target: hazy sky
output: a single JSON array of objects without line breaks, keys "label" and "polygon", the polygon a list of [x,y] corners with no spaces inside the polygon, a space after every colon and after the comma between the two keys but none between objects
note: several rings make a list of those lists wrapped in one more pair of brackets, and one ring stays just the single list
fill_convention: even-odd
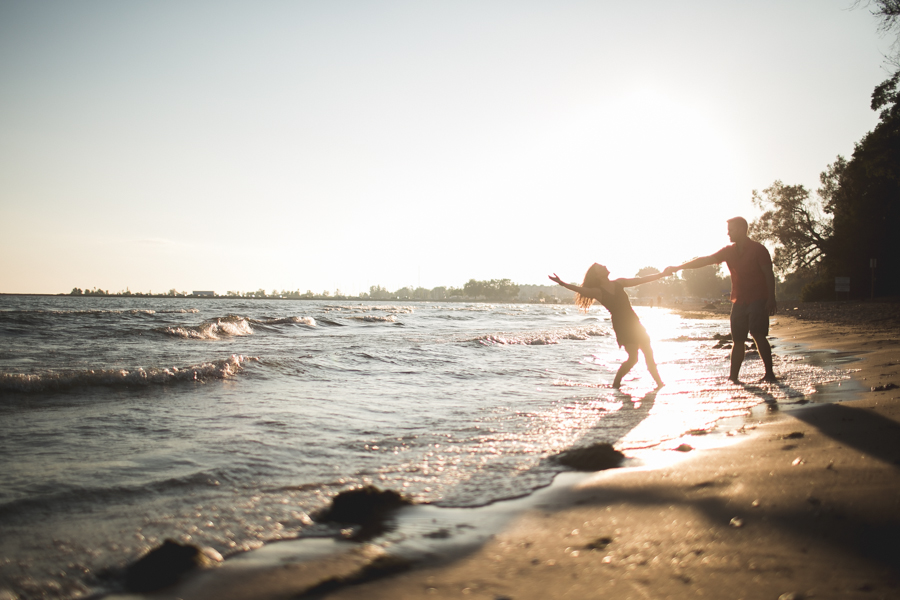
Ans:
[{"label": "hazy sky", "polygon": [[292,289],[355,293],[371,286],[461,286],[469,279],[509,278],[518,283],[545,283],[548,272],[577,280],[594,260],[608,265],[615,277],[708,254],[728,243],[724,220],[738,214],[752,218],[751,191],[780,180],[816,189],[820,172],[876,125],[869,105],[872,88],[888,77],[882,62],[892,40],[878,36],[876,18],[849,0],[704,0],[627,2],[546,0],[161,2],[0,0],[0,292],[66,293],[76,286],[131,291]]}]

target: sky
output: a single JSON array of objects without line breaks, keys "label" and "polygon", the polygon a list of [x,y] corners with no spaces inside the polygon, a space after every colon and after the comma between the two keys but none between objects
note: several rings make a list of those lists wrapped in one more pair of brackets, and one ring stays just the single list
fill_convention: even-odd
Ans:
[{"label": "sky", "polygon": [[878,20],[852,0],[695,0],[628,3],[602,0],[292,1],[0,1],[0,293],[66,293],[75,287],[135,292],[292,290],[354,294],[373,287],[461,287],[467,281],[508,278],[519,284],[547,284],[550,272],[575,282],[594,261],[608,265],[615,278],[709,254],[727,244],[725,220],[734,216],[756,217],[750,194],[779,180],[816,190],[819,173],[875,126],[878,117],[869,107],[872,89],[889,76],[884,59],[893,41],[878,34]]}]

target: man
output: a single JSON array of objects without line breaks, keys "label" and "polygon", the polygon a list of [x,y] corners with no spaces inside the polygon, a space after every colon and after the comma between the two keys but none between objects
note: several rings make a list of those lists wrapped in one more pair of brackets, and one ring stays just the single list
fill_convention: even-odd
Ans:
[{"label": "man", "polygon": [[753,337],[765,368],[765,374],[762,381],[775,382],[771,347],[767,339],[769,327],[769,316],[776,313],[775,280],[771,259],[768,250],[761,244],[748,238],[748,223],[743,217],[736,217],[727,221],[729,238],[734,244],[725,247],[712,255],[695,259],[678,266],[667,267],[665,273],[670,274],[683,269],[694,269],[724,262],[728,265],[732,281],[731,299],[732,305],[730,320],[733,343],[729,380],[739,384],[739,373],[745,354],[745,343],[748,333]]}]

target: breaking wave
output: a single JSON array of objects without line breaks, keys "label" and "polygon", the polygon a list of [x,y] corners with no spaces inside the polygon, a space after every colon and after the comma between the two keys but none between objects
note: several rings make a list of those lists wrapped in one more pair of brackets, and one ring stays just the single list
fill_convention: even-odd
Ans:
[{"label": "breaking wave", "polygon": [[257,323],[265,325],[294,324],[304,325],[311,327],[315,327],[317,324],[315,319],[311,317],[305,317],[293,316],[291,317],[277,318],[258,320],[251,320],[252,323]]},{"label": "breaking wave", "polygon": [[362,321],[375,323],[380,322],[386,322],[393,323],[397,321],[394,315],[364,315],[360,316],[354,315],[350,315],[343,318]]},{"label": "breaking wave", "polygon": [[131,314],[190,314],[199,313],[199,309],[193,308],[187,308],[185,309],[88,309],[57,310],[47,309],[21,310],[8,310],[0,311],[1,315],[13,315],[18,314],[27,315],[31,314],[62,315],[101,315],[108,314],[112,315]]},{"label": "breaking wave", "polygon": [[0,391],[26,393],[65,390],[103,386],[120,388],[145,387],[183,382],[202,382],[231,378],[241,371],[245,362],[258,362],[259,358],[233,355],[229,358],[185,367],[158,368],[112,369],[83,370],[34,374],[0,374]]},{"label": "breaking wave", "polygon": [[609,335],[607,331],[601,328],[589,327],[559,331],[528,332],[515,334],[499,333],[489,334],[477,337],[467,341],[474,341],[486,346],[505,345],[548,345],[557,344],[563,340],[586,340],[592,337]]},{"label": "breaking wave", "polygon": [[167,327],[157,330],[168,335],[185,339],[208,340],[213,340],[225,337],[246,336],[254,333],[249,321],[241,316],[229,316],[208,321],[198,325],[184,325],[172,327]]}]

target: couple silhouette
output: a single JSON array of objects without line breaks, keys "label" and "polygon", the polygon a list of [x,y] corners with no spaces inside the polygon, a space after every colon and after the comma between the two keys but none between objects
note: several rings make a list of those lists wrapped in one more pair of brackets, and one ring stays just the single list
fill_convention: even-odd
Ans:
[{"label": "couple silhouette", "polygon": [[588,268],[581,286],[563,282],[555,273],[549,276],[552,281],[576,293],[575,303],[585,313],[596,300],[609,311],[618,345],[625,348],[628,356],[615,375],[613,387],[619,389],[623,378],[637,362],[639,351],[643,353],[648,370],[659,388],[663,386],[654,358],[650,338],[633,309],[624,288],[637,286],[664,278],[684,269],[694,269],[725,262],[729,269],[732,281],[730,322],[733,344],[730,361],[730,381],[740,383],[739,374],[745,353],[745,344],[748,334],[753,338],[765,367],[764,382],[775,382],[771,347],[768,341],[769,317],[776,313],[775,281],[771,258],[765,246],[748,238],[748,222],[740,216],[727,220],[727,231],[731,244],[708,256],[697,258],[677,266],[666,267],[663,272],[643,277],[609,279],[610,272],[606,266],[595,263]]}]

